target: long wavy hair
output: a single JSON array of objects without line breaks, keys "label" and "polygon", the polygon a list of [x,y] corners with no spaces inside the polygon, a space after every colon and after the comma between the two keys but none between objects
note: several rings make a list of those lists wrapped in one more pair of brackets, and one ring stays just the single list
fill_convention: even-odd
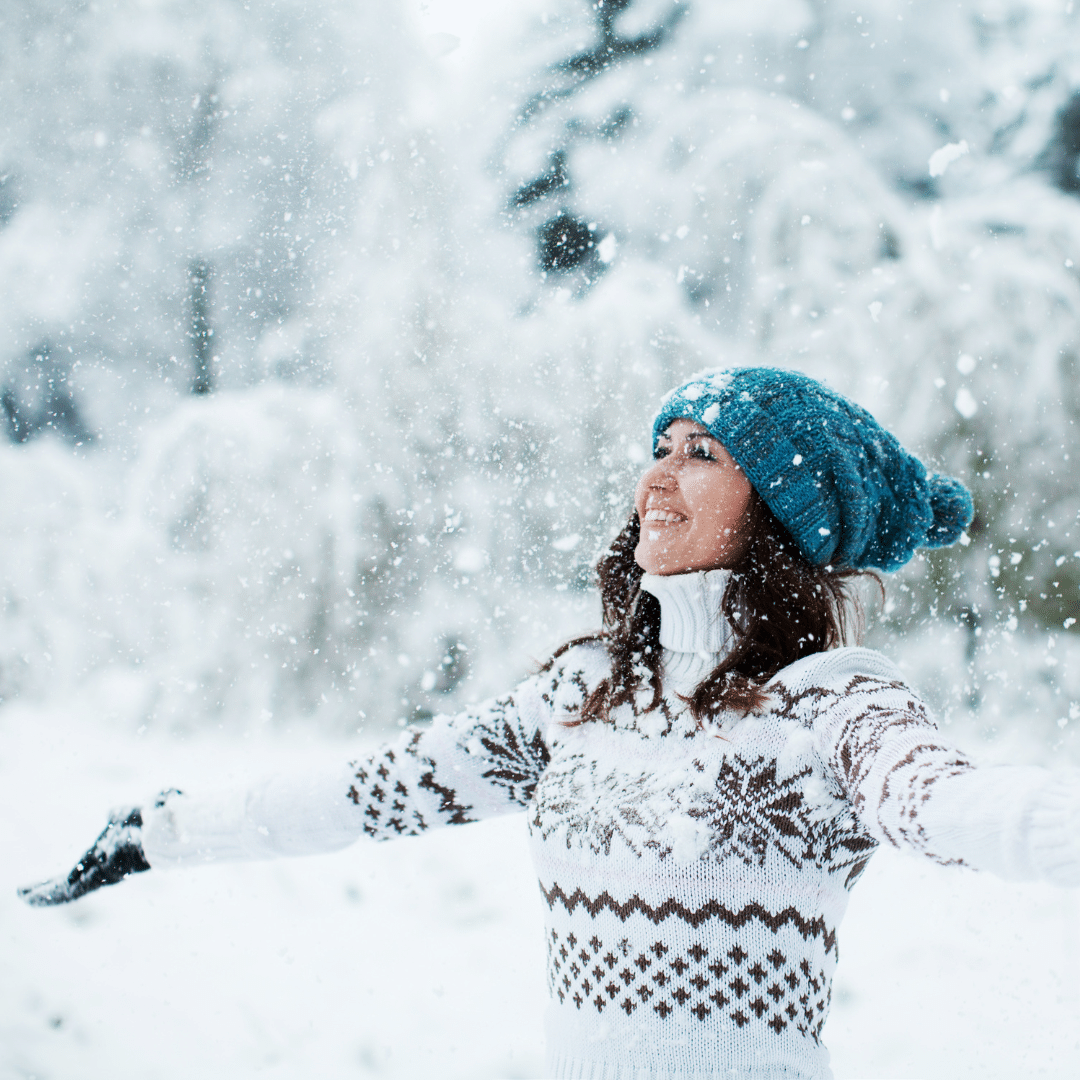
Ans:
[{"label": "long wavy hair", "polygon": [[[727,709],[745,713],[761,708],[768,698],[763,685],[782,669],[804,656],[836,647],[862,635],[862,610],[851,584],[855,579],[869,575],[883,588],[876,574],[844,568],[818,567],[808,562],[756,491],[752,492],[747,521],[748,543],[742,558],[735,564],[719,605],[732,630],[733,646],[685,700],[698,724]],[[573,725],[594,720],[609,721],[611,710],[626,703],[635,703],[646,685],[654,692],[645,712],[661,707],[663,696],[659,600],[639,587],[643,573],[633,557],[641,533],[637,510],[597,563],[596,571],[603,609],[603,628],[599,633],[576,638],[560,647],[543,668],[547,671],[566,650],[587,642],[604,642],[611,657],[611,673],[589,695]]]}]

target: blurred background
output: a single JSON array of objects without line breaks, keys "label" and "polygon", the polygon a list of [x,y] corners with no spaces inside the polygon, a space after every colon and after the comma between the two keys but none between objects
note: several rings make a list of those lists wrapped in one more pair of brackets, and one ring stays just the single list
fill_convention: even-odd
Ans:
[{"label": "blurred background", "polygon": [[[659,394],[701,367],[749,363],[797,367],[859,401],[933,467],[958,475],[973,489],[978,516],[961,546],[914,560],[871,611],[868,642],[894,656],[955,738],[987,761],[1080,762],[1080,337],[1080,49],[1073,0],[757,0],[406,0],[6,0],[0,14],[0,794],[11,825],[0,913],[10,979],[0,1013],[0,1073],[16,1077],[541,1075],[539,916],[517,821],[328,860],[145,877],[61,913],[18,910],[11,889],[79,855],[110,805],[173,784],[210,784],[343,753],[512,685],[562,639],[598,623],[590,566],[627,516]],[[894,953],[842,966],[831,1030],[839,1075],[1069,1075],[1078,1064],[1072,895],[954,878],[880,856],[863,886],[910,935],[874,935],[883,908],[852,909],[853,938]],[[952,954],[1009,925],[1015,964]],[[974,995],[963,1036],[941,1021],[964,988]],[[938,989],[915,1001],[898,971]]]}]

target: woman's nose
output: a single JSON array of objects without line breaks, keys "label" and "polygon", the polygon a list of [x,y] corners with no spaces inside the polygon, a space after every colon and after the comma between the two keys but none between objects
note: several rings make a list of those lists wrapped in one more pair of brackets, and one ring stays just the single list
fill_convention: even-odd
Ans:
[{"label": "woman's nose", "polygon": [[674,477],[670,468],[667,463],[668,459],[664,458],[654,462],[642,475],[641,482],[642,487],[647,490],[669,490],[675,483]]}]

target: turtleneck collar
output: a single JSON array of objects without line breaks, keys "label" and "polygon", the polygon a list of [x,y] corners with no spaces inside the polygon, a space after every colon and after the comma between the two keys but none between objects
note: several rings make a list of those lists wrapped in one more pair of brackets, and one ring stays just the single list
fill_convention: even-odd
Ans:
[{"label": "turtleneck collar", "polygon": [[640,587],[657,598],[661,606],[660,645],[671,652],[695,654],[703,659],[726,652],[731,636],[729,625],[721,612],[721,602],[731,571],[724,568],[665,576],[643,574]]}]

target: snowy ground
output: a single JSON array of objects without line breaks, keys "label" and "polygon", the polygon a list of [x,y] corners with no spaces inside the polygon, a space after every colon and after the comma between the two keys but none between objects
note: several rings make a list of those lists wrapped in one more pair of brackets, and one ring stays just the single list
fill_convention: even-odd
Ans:
[{"label": "snowy ground", "polygon": [[[255,737],[131,735],[96,717],[77,717],[75,702],[67,710],[11,704],[0,713],[0,812],[7,824],[0,882],[0,948],[5,976],[0,991],[0,1077],[43,1080],[178,1080],[182,1078],[535,1077],[543,1076],[541,906],[526,854],[524,820],[519,816],[387,845],[358,846],[335,856],[144,875],[64,909],[30,910],[14,897],[15,886],[70,866],[101,826],[106,809],[170,784],[233,780],[325,755],[352,755],[356,747],[298,736]],[[1080,894],[1040,886],[1014,885],[881,852],[857,888],[841,936],[841,960],[827,1036],[839,1078],[1076,1076],[1080,1066]]]}]

